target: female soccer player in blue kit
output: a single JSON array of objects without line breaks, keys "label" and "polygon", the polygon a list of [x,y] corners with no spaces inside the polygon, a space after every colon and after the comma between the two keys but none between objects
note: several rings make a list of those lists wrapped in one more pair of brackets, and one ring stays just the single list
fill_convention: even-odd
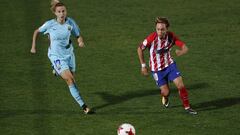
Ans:
[{"label": "female soccer player in blue kit", "polygon": [[92,112],[87,106],[85,102],[83,100],[80,94],[75,81],[73,73],[75,72],[75,57],[74,55],[72,43],[70,39],[71,34],[73,34],[77,39],[79,47],[84,47],[84,44],[83,39],[80,35],[80,30],[78,26],[73,19],[67,17],[67,11],[65,5],[57,0],[52,0],[51,5],[52,12],[56,15],[56,19],[52,19],[48,21],[47,21],[39,28],[34,31],[32,44],[31,53],[36,53],[36,40],[38,33],[43,33],[49,35],[50,45],[48,49],[48,56],[51,62],[54,67],[54,69],[66,82],[69,87],[70,93],[82,108],[85,114],[88,114]]}]

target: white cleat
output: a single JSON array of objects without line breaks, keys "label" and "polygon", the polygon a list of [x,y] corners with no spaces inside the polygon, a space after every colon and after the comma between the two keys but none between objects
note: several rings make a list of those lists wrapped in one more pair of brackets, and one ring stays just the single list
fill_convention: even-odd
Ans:
[{"label": "white cleat", "polygon": [[163,95],[162,99],[162,103],[165,108],[168,108],[169,106],[169,101],[168,97],[164,97]]}]

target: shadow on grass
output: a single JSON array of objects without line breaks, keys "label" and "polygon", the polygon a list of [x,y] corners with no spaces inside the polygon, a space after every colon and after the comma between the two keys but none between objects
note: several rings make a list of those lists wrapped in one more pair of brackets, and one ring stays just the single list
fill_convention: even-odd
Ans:
[{"label": "shadow on grass", "polygon": [[213,110],[220,109],[228,107],[235,105],[240,104],[240,97],[227,97],[229,98],[218,99],[210,101],[199,103],[192,106],[197,109],[199,111],[208,111]]},{"label": "shadow on grass", "polygon": [[159,94],[159,90],[157,89],[154,89],[150,90],[140,90],[128,92],[118,96],[116,95],[105,92],[99,92],[95,93],[97,94],[107,103],[94,107],[93,109],[95,110],[103,108],[114,105],[119,104],[126,101],[136,98],[138,98],[148,96],[155,95]]},{"label": "shadow on grass", "polygon": [[[106,103],[100,105],[93,108],[95,110],[100,109],[118,104],[119,104],[124,102],[135,98],[139,98],[154,95],[158,95],[160,94],[160,90],[156,88],[157,89],[141,90],[137,90],[128,92],[121,95],[115,95],[110,93],[104,92],[99,92],[95,93],[98,94]],[[43,105],[39,107],[43,109],[23,110],[25,109],[19,110],[0,110],[0,118],[7,118],[22,115],[38,115],[39,119],[43,119],[47,115],[78,115],[83,113],[80,111],[66,110],[50,110],[44,109]],[[226,99],[226,102],[225,99],[214,101],[207,102],[196,105],[194,106],[197,108],[207,108],[213,106],[222,107],[231,105],[238,104],[240,103],[239,98],[235,98],[237,99]],[[205,88],[210,86],[206,83],[198,83],[189,86],[187,87],[191,90],[195,90]],[[177,93],[177,90],[173,88],[172,90],[171,88],[171,93]],[[225,105],[221,105],[225,103]]]},{"label": "shadow on grass", "polygon": [[[95,110],[104,108],[110,106],[122,103],[123,102],[136,98],[139,98],[154,95],[160,94],[160,90],[156,88],[157,89],[143,90],[136,90],[125,93],[121,95],[116,95],[106,92],[99,92],[95,93],[97,94],[107,103],[97,106],[96,105],[93,109]],[[210,86],[206,83],[197,83],[189,86],[188,85],[188,89],[192,90],[205,88]],[[171,93],[178,93],[178,92],[174,87],[172,90],[171,88]]]}]

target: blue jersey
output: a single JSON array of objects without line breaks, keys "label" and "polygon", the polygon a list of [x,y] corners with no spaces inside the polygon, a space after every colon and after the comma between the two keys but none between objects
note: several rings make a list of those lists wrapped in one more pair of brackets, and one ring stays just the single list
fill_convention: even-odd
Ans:
[{"label": "blue jersey", "polygon": [[48,54],[50,54],[58,56],[63,56],[70,55],[73,53],[73,49],[72,44],[70,38],[71,34],[75,36],[76,37],[80,36],[80,30],[78,26],[73,19],[72,19],[68,17],[67,16],[66,21],[64,24],[60,24],[56,19],[52,19],[44,23],[39,29],[40,32],[49,35],[50,43],[50,48],[49,46]]}]

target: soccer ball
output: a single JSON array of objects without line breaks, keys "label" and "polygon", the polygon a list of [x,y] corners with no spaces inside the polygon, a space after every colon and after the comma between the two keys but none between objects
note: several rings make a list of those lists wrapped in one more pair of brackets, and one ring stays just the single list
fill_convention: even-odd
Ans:
[{"label": "soccer ball", "polygon": [[118,135],[136,135],[135,128],[133,127],[134,126],[128,123],[125,123],[119,126],[117,131]]}]

